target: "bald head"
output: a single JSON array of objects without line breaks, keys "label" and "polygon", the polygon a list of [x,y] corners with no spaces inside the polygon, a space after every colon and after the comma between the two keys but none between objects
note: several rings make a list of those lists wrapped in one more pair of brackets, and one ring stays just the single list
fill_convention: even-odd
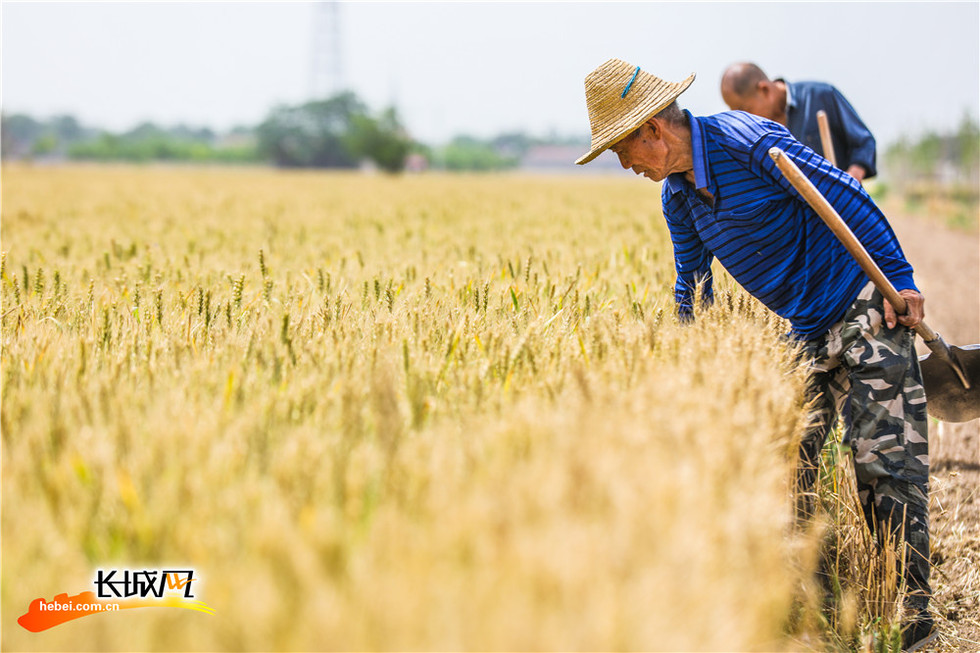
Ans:
[{"label": "bald head", "polygon": [[746,111],[769,119],[781,122],[785,122],[785,89],[770,80],[763,70],[753,63],[742,62],[733,64],[726,69],[721,79],[721,92],[724,100],[730,109]]},{"label": "bald head", "polygon": [[763,70],[753,63],[747,62],[743,62],[730,65],[723,74],[722,81],[723,90],[727,85],[730,90],[737,95],[742,96],[753,93],[760,81],[770,81],[768,77]]}]

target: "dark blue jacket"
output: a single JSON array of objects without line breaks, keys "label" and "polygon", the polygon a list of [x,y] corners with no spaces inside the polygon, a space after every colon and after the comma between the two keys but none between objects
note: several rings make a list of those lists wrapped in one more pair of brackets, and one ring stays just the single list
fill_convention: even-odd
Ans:
[{"label": "dark blue jacket", "polygon": [[819,110],[826,110],[837,166],[844,171],[852,164],[860,164],[866,171],[866,177],[870,178],[876,174],[876,145],[874,137],[845,97],[834,87],[826,83],[807,81],[793,83],[778,79],[787,85],[787,127],[796,139],[820,154],[824,155],[816,115]]}]

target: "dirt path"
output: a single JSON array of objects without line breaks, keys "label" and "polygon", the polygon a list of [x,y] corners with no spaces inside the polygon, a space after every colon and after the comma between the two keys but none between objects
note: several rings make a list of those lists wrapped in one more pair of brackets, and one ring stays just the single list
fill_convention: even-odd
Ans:
[{"label": "dirt path", "polygon": [[[964,424],[930,423],[932,553],[934,566],[935,611],[940,618],[941,639],[928,651],[980,651],[980,419]],[[926,297],[927,321],[951,344],[980,344],[980,233],[948,230],[927,221],[890,214],[889,218],[915,271],[916,282]]]}]

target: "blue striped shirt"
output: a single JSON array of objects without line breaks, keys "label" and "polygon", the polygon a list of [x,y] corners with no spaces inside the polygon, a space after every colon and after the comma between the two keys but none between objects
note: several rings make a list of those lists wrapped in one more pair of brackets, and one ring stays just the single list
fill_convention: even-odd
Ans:
[{"label": "blue striped shirt", "polygon": [[776,167],[767,152],[773,145],[783,150],[828,199],[898,290],[915,288],[911,269],[887,220],[858,182],[792,137],[782,125],[738,110],[698,118],[685,111],[691,128],[695,188],[707,190],[713,197],[711,204],[679,173],[668,176],[662,187],[663,212],[670,231],[677,275],[675,297],[682,318],[691,314],[695,287],[701,281],[706,302],[712,299],[710,265],[716,257],[739,284],[777,314],[791,321],[793,336],[805,340],[820,336],[842,317],[868,279],[853,258]]}]

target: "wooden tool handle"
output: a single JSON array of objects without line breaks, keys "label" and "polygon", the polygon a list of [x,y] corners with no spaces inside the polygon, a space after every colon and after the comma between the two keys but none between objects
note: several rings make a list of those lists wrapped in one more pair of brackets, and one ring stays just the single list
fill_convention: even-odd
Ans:
[{"label": "wooden tool handle", "polygon": [[[904,314],[907,310],[906,302],[844,221],[833,207],[813,184],[781,149],[774,147],[769,150],[770,156],[784,175],[828,226],[858,263],[884,297],[895,309],[897,313]],[[936,340],[940,337],[929,327],[923,321],[915,329],[927,342]]]},{"label": "wooden tool handle", "polygon": [[824,110],[819,110],[816,115],[822,146],[824,158],[836,167],[837,165],[833,144],[831,137],[827,115]]}]

